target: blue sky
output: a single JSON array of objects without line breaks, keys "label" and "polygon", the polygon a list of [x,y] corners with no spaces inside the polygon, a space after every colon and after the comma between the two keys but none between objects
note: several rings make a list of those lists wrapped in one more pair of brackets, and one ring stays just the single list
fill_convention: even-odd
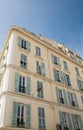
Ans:
[{"label": "blue sky", "polygon": [[25,28],[37,34],[41,33],[43,35],[50,38],[55,40],[61,43],[63,43],[69,48],[73,50],[78,53],[82,58],[83,56],[83,0],[0,0],[0,49],[1,49],[5,38],[9,27],[12,25],[17,25]]}]

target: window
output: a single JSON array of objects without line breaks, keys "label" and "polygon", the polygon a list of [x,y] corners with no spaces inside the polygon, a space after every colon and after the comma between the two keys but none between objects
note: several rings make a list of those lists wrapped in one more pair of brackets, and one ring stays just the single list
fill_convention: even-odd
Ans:
[{"label": "window", "polygon": [[15,87],[14,85],[15,92],[17,92],[26,93],[26,94],[30,95],[31,89],[31,78],[27,76],[25,77],[21,75],[17,72],[15,75]]},{"label": "window", "polygon": [[31,108],[30,104],[25,105],[20,103],[15,102],[13,103],[13,107],[12,120],[12,126],[16,127],[25,128],[23,127],[30,128],[31,126]]},{"label": "window", "polygon": [[61,72],[55,69],[53,69],[54,75],[55,80],[59,82],[61,82],[60,73]]},{"label": "window", "polygon": [[53,55],[51,55],[52,63],[58,65],[60,65],[60,59],[57,57]]},{"label": "window", "polygon": [[25,93],[26,91],[26,81],[25,77],[20,76],[19,85],[19,92]]},{"label": "window", "polygon": [[41,52],[40,48],[36,46],[36,55],[41,56]]},{"label": "window", "polygon": [[77,97],[75,93],[68,92],[68,97],[70,106],[77,107],[79,107]]},{"label": "window", "polygon": [[64,69],[68,70],[67,63],[68,62],[63,61],[64,67]]},{"label": "window", "polygon": [[20,127],[25,127],[24,114],[24,106],[20,104],[18,105],[17,116],[17,126]]},{"label": "window", "polygon": [[41,130],[45,130],[46,129],[45,118],[45,113],[44,108],[39,107],[38,110],[38,115],[39,125],[39,129]]},{"label": "window", "polygon": [[30,42],[25,40],[20,37],[18,37],[18,46],[29,51],[31,50],[31,43]]},{"label": "window", "polygon": [[22,68],[27,68],[27,56],[23,54],[21,54],[21,57],[20,64]]},{"label": "window", "polygon": [[79,72],[78,68],[76,67],[75,66],[76,74],[79,75],[80,75]]},{"label": "window", "polygon": [[68,113],[59,111],[59,114],[60,122],[62,130],[72,130],[70,127],[71,119],[70,118],[70,114]]},{"label": "window", "polygon": [[63,124],[64,126],[64,130],[68,130],[67,123],[66,114],[67,113],[63,112],[62,113]]},{"label": "window", "polygon": [[65,74],[66,85],[67,84],[69,86],[71,86],[71,83],[70,78],[68,74]]},{"label": "window", "polygon": [[82,81],[78,79],[77,78],[77,82],[79,90],[83,91],[83,81]]},{"label": "window", "polygon": [[37,74],[44,76],[45,76],[45,63],[41,63],[38,61],[36,61],[36,70]]},{"label": "window", "polygon": [[43,98],[44,97],[43,94],[43,83],[39,81],[37,81],[37,93],[38,97]]},{"label": "window", "polygon": [[57,88],[55,89],[57,98],[58,103],[60,103],[68,105],[67,97],[66,92],[66,90],[64,89],[60,89],[59,87],[55,87]]}]

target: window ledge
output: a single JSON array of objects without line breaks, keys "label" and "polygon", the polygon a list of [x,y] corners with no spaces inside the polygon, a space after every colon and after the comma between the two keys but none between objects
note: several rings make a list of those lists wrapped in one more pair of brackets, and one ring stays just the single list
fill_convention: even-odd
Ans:
[{"label": "window ledge", "polygon": [[70,71],[64,68],[64,71],[70,74]]},{"label": "window ledge", "polygon": [[81,79],[82,81],[82,77],[80,75],[76,75],[77,79]]},{"label": "window ledge", "polygon": [[43,58],[41,56],[35,55],[34,56],[34,57],[39,59],[43,61]]},{"label": "window ledge", "polygon": [[53,67],[58,69],[59,71],[61,68],[61,66],[56,64],[53,64]]},{"label": "window ledge", "polygon": [[29,54],[31,52],[26,49],[19,47],[19,50],[25,53]]}]

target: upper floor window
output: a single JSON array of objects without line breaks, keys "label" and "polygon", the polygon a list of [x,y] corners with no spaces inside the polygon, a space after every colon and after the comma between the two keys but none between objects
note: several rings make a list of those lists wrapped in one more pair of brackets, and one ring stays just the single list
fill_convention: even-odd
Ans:
[{"label": "upper floor window", "polygon": [[79,71],[77,67],[75,67],[76,73],[78,75],[80,75]]},{"label": "upper floor window", "polygon": [[82,81],[78,79],[77,78],[77,82],[79,90],[83,91],[83,81]]},{"label": "upper floor window", "polygon": [[38,109],[38,119],[39,123],[38,121],[39,129],[44,130],[46,129],[45,116],[45,112],[44,108],[40,107]]},{"label": "upper floor window", "polygon": [[43,98],[44,97],[43,92],[43,83],[39,81],[37,81],[37,93],[38,97]]},{"label": "upper floor window", "polygon": [[64,74],[65,78],[66,85],[71,86],[70,76],[68,74]]},{"label": "upper floor window", "polygon": [[65,61],[63,61],[64,67],[64,69],[68,70],[67,62]]},{"label": "upper floor window", "polygon": [[45,63],[41,63],[38,61],[36,61],[36,72],[40,75],[45,76],[46,72],[45,74]]},{"label": "upper floor window", "polygon": [[41,52],[40,48],[36,46],[36,55],[41,56]]},{"label": "upper floor window", "polygon": [[27,67],[27,56],[23,54],[21,54],[20,65],[21,67],[26,69]]},{"label": "upper floor window", "polygon": [[66,90],[58,88],[57,86],[56,88],[56,94],[58,103],[60,103],[68,105],[67,97],[66,92]]},{"label": "upper floor window", "polygon": [[21,127],[22,128],[26,127],[27,128],[31,128],[31,113],[30,104],[26,105],[15,102],[13,103],[13,107],[12,120],[12,126],[17,127]]},{"label": "upper floor window", "polygon": [[68,92],[68,97],[70,106],[76,107],[74,106],[79,107],[77,97],[75,93]]},{"label": "upper floor window", "polygon": [[26,76],[28,77],[25,77],[21,75],[18,73],[16,73],[15,78],[15,91],[18,92],[25,93],[29,95],[30,95],[31,87],[31,81],[30,77]]},{"label": "upper floor window", "polygon": [[52,63],[57,65],[61,65],[59,57],[57,57],[53,55],[51,55]]},{"label": "upper floor window", "polygon": [[30,42],[25,40],[20,37],[18,37],[18,46],[29,51],[31,50],[31,43]]}]

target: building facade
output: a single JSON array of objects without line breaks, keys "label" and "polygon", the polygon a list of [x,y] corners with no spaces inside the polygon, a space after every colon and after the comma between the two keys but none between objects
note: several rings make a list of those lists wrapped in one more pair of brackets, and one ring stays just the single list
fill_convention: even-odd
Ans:
[{"label": "building facade", "polygon": [[60,44],[55,41],[51,40],[40,35],[35,35],[34,33],[27,31],[23,28],[17,27],[18,26],[13,26],[9,28],[0,56],[0,129],[3,130],[83,130],[83,59],[79,55],[67,48],[64,44]]}]

